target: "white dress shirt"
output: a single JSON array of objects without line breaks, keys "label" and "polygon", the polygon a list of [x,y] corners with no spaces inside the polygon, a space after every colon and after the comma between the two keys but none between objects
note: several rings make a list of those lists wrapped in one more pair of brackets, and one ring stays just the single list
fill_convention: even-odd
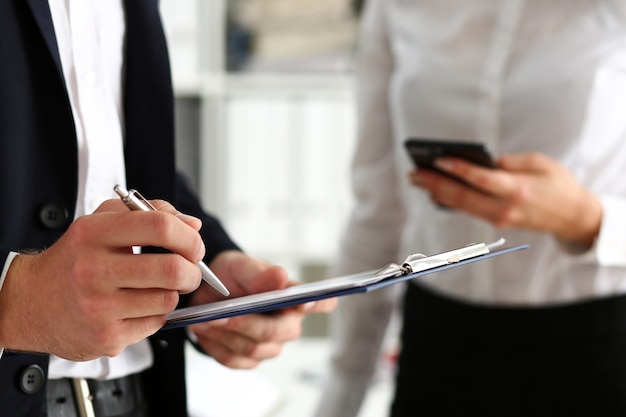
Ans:
[{"label": "white dress shirt", "polygon": [[[79,181],[76,217],[91,213],[106,199],[117,197],[113,190],[115,184],[125,184],[125,173],[123,149],[123,130],[122,83],[125,24],[122,0],[49,0],[65,80],[76,127],[79,159]],[[87,377],[101,379],[110,379],[141,371],[152,364],[152,353],[148,342],[144,340],[113,358],[106,357],[86,362],[72,362],[51,356],[49,378],[72,377]]]},{"label": "white dress shirt", "polygon": [[[356,198],[334,274],[345,274],[374,269],[415,252],[433,254],[478,241],[493,241],[504,236],[510,245],[529,243],[530,249],[419,278],[430,289],[456,299],[488,305],[553,305],[626,293],[626,2],[619,0],[565,0],[535,1],[513,0],[439,1],[367,0],[363,19],[359,61],[359,133],[353,164],[353,186]],[[592,249],[579,254],[549,234],[518,230],[502,231],[468,215],[436,207],[425,192],[409,184],[407,174],[413,167],[402,144],[409,136],[484,142],[495,155],[537,150],[557,160],[602,202],[603,215],[600,233]],[[333,321],[336,342],[335,369],[319,417],[355,415],[373,368],[386,324],[397,296],[392,288],[371,293],[368,298],[348,297],[342,300]]]}]

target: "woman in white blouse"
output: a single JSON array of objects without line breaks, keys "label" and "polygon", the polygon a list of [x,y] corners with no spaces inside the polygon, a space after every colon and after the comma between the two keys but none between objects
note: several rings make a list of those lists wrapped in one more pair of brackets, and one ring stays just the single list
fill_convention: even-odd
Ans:
[{"label": "woman in white blouse", "polygon": [[[358,140],[353,162],[353,188],[356,202],[341,245],[337,275],[377,268],[414,252],[433,254],[477,241],[493,241],[504,236],[510,244],[531,244],[528,250],[427,276],[407,285],[396,387],[392,416],[468,415],[626,415],[626,2],[618,0],[553,0],[548,2],[516,0],[440,1],[368,0],[363,18],[359,60],[359,119]],[[372,375],[399,287],[364,295],[343,298],[333,320],[334,349],[331,378],[317,410],[317,417],[356,416]],[[496,170],[488,170],[456,160],[440,160],[438,166],[474,185],[479,191],[432,172],[414,169],[402,145],[409,137],[483,142],[498,158]]]}]

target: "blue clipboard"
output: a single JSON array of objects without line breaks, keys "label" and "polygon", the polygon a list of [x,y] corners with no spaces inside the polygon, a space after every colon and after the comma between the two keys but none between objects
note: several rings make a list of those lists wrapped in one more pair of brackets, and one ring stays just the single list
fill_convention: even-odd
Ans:
[{"label": "blue clipboard", "polygon": [[439,254],[428,256],[417,254],[409,256],[403,264],[390,264],[376,271],[372,271],[296,285],[288,288],[243,296],[202,305],[178,309],[169,314],[166,324],[161,330],[165,330],[207,321],[247,314],[267,312],[318,300],[372,291],[394,284],[437,272],[521,250],[527,249],[529,245],[521,245],[503,248],[504,238],[490,244],[480,243],[474,244]]}]

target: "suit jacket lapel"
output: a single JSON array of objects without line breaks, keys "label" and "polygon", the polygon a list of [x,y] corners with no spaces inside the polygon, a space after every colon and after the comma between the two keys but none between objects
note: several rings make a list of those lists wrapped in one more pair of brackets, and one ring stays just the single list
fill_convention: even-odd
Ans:
[{"label": "suit jacket lapel", "polygon": [[48,2],[47,0],[26,0],[26,1],[30,7],[31,11],[49,50],[52,58],[62,79],[63,79],[63,75],[59,51],[58,50],[57,42]]}]

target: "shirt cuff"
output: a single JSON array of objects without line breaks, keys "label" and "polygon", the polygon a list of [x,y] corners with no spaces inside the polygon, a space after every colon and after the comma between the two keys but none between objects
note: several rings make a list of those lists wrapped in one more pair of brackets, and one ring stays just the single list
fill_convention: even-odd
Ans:
[{"label": "shirt cuff", "polygon": [[[17,252],[10,252],[5,261],[4,266],[0,275],[0,292],[2,288],[11,263],[18,254]],[[1,359],[4,351],[4,347],[0,347],[0,359]]]},{"label": "shirt cuff", "polygon": [[601,228],[595,247],[597,259],[600,265],[605,266],[626,266],[626,226],[626,199],[612,196],[600,196],[603,209],[603,216]]}]

